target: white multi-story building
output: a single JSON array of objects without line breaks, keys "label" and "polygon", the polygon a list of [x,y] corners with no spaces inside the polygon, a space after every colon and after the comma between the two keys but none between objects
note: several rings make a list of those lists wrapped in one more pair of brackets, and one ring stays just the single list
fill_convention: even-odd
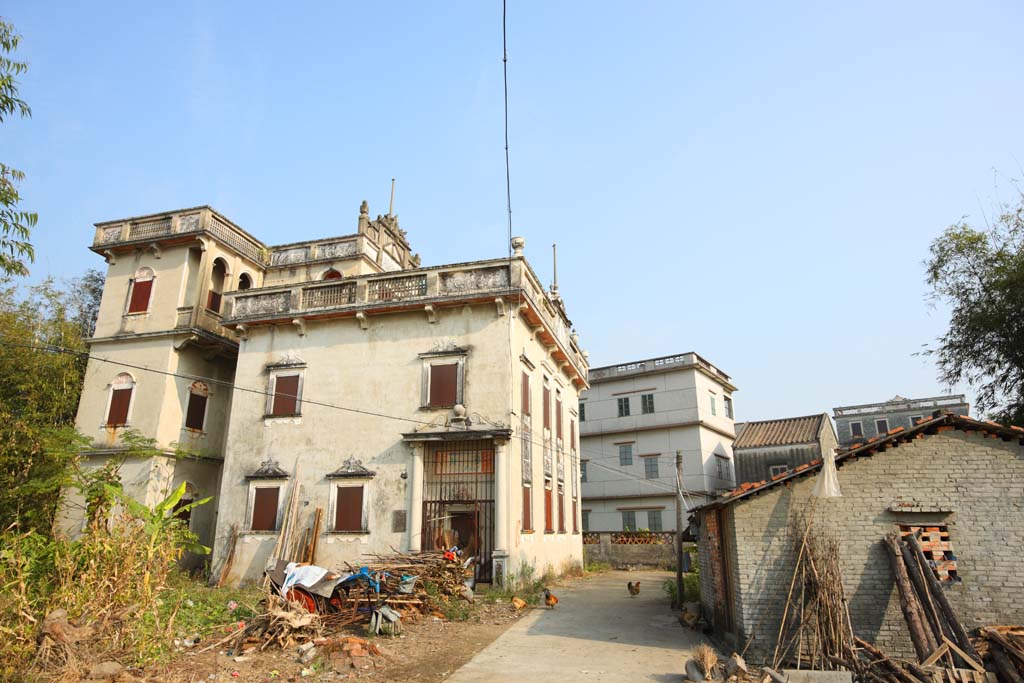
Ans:
[{"label": "white multi-story building", "polygon": [[684,500],[688,507],[699,505],[735,484],[731,445],[735,437],[733,396],[736,389],[729,376],[694,352],[590,369],[590,388],[580,395],[581,456],[584,528],[589,531],[650,530],[675,530],[676,451],[682,451]]},{"label": "white multi-story building", "polygon": [[[209,206],[97,224],[93,250],[107,256],[108,272],[76,424],[99,448],[87,454],[87,468],[124,457],[124,432],[130,427],[155,440],[162,454],[130,458],[121,464],[121,479],[128,493],[151,505],[185,481],[188,500],[213,495],[213,503],[196,508],[188,524],[213,551],[213,571],[223,566],[233,545],[229,582],[257,578],[269,562],[295,550],[275,550],[289,500],[294,500],[294,527],[311,530],[317,509],[322,517],[317,562],[328,567],[357,562],[367,554],[458,546],[477,559],[478,580],[500,579],[524,564],[557,572],[582,561],[577,444],[578,391],[587,386],[587,363],[557,290],[546,291],[523,256],[524,241],[516,237],[512,257],[421,268],[394,216],[370,217],[364,201],[354,234],[269,248]],[[62,525],[67,532],[81,527],[82,502],[66,499]]]}]

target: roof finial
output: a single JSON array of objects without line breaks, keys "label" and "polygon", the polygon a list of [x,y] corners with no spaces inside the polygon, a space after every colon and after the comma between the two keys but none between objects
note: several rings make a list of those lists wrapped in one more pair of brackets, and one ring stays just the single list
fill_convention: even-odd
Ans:
[{"label": "roof finial", "polygon": [[395,179],[394,176],[391,180],[391,192],[388,216],[393,217],[394,194],[395,190]]}]

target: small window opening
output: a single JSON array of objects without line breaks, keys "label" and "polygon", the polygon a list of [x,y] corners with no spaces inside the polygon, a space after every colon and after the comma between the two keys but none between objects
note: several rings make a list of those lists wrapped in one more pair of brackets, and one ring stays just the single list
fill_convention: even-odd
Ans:
[{"label": "small window opening", "polygon": [[331,268],[326,271],[322,276],[322,280],[333,280],[342,279],[343,277],[342,273],[335,269]]}]

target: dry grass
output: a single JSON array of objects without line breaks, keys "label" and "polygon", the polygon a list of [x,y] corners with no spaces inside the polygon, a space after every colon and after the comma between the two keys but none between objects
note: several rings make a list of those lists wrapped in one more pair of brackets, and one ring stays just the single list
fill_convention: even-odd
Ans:
[{"label": "dry grass", "polygon": [[718,663],[718,657],[713,648],[703,642],[695,648],[694,654],[694,658],[704,673],[706,680],[711,680],[713,676]]}]

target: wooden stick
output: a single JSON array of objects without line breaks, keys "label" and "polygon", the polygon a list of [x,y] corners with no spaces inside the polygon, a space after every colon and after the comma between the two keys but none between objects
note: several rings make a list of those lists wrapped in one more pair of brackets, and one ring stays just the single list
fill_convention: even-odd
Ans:
[{"label": "wooden stick", "polygon": [[961,650],[977,663],[982,662],[980,657],[971,643],[964,628],[958,619],[954,610],[933,571],[931,571],[916,535],[910,534],[906,537],[906,541],[913,551],[923,571],[930,592],[933,596],[938,607],[945,617],[950,628],[953,632],[954,639]]},{"label": "wooden stick", "polygon": [[898,545],[897,534],[894,532],[887,535],[884,540],[889,549],[890,558],[900,596],[900,605],[909,630],[910,637],[919,661],[923,661],[938,648],[938,644],[921,622],[924,617],[923,609],[918,601],[917,596],[912,586]]},{"label": "wooden stick", "polygon": [[1024,678],[1023,680],[1013,663],[999,645],[994,643],[994,646],[989,648],[989,654],[998,674],[1004,683],[1024,683]]},{"label": "wooden stick", "polygon": [[775,651],[773,655],[773,666],[779,665],[779,645],[781,641],[792,596],[793,591],[806,546],[807,538],[811,527],[813,514],[815,508],[818,500],[818,496],[812,496],[808,514],[806,518],[806,524],[793,573],[790,586],[787,594],[786,605],[780,625]]}]

